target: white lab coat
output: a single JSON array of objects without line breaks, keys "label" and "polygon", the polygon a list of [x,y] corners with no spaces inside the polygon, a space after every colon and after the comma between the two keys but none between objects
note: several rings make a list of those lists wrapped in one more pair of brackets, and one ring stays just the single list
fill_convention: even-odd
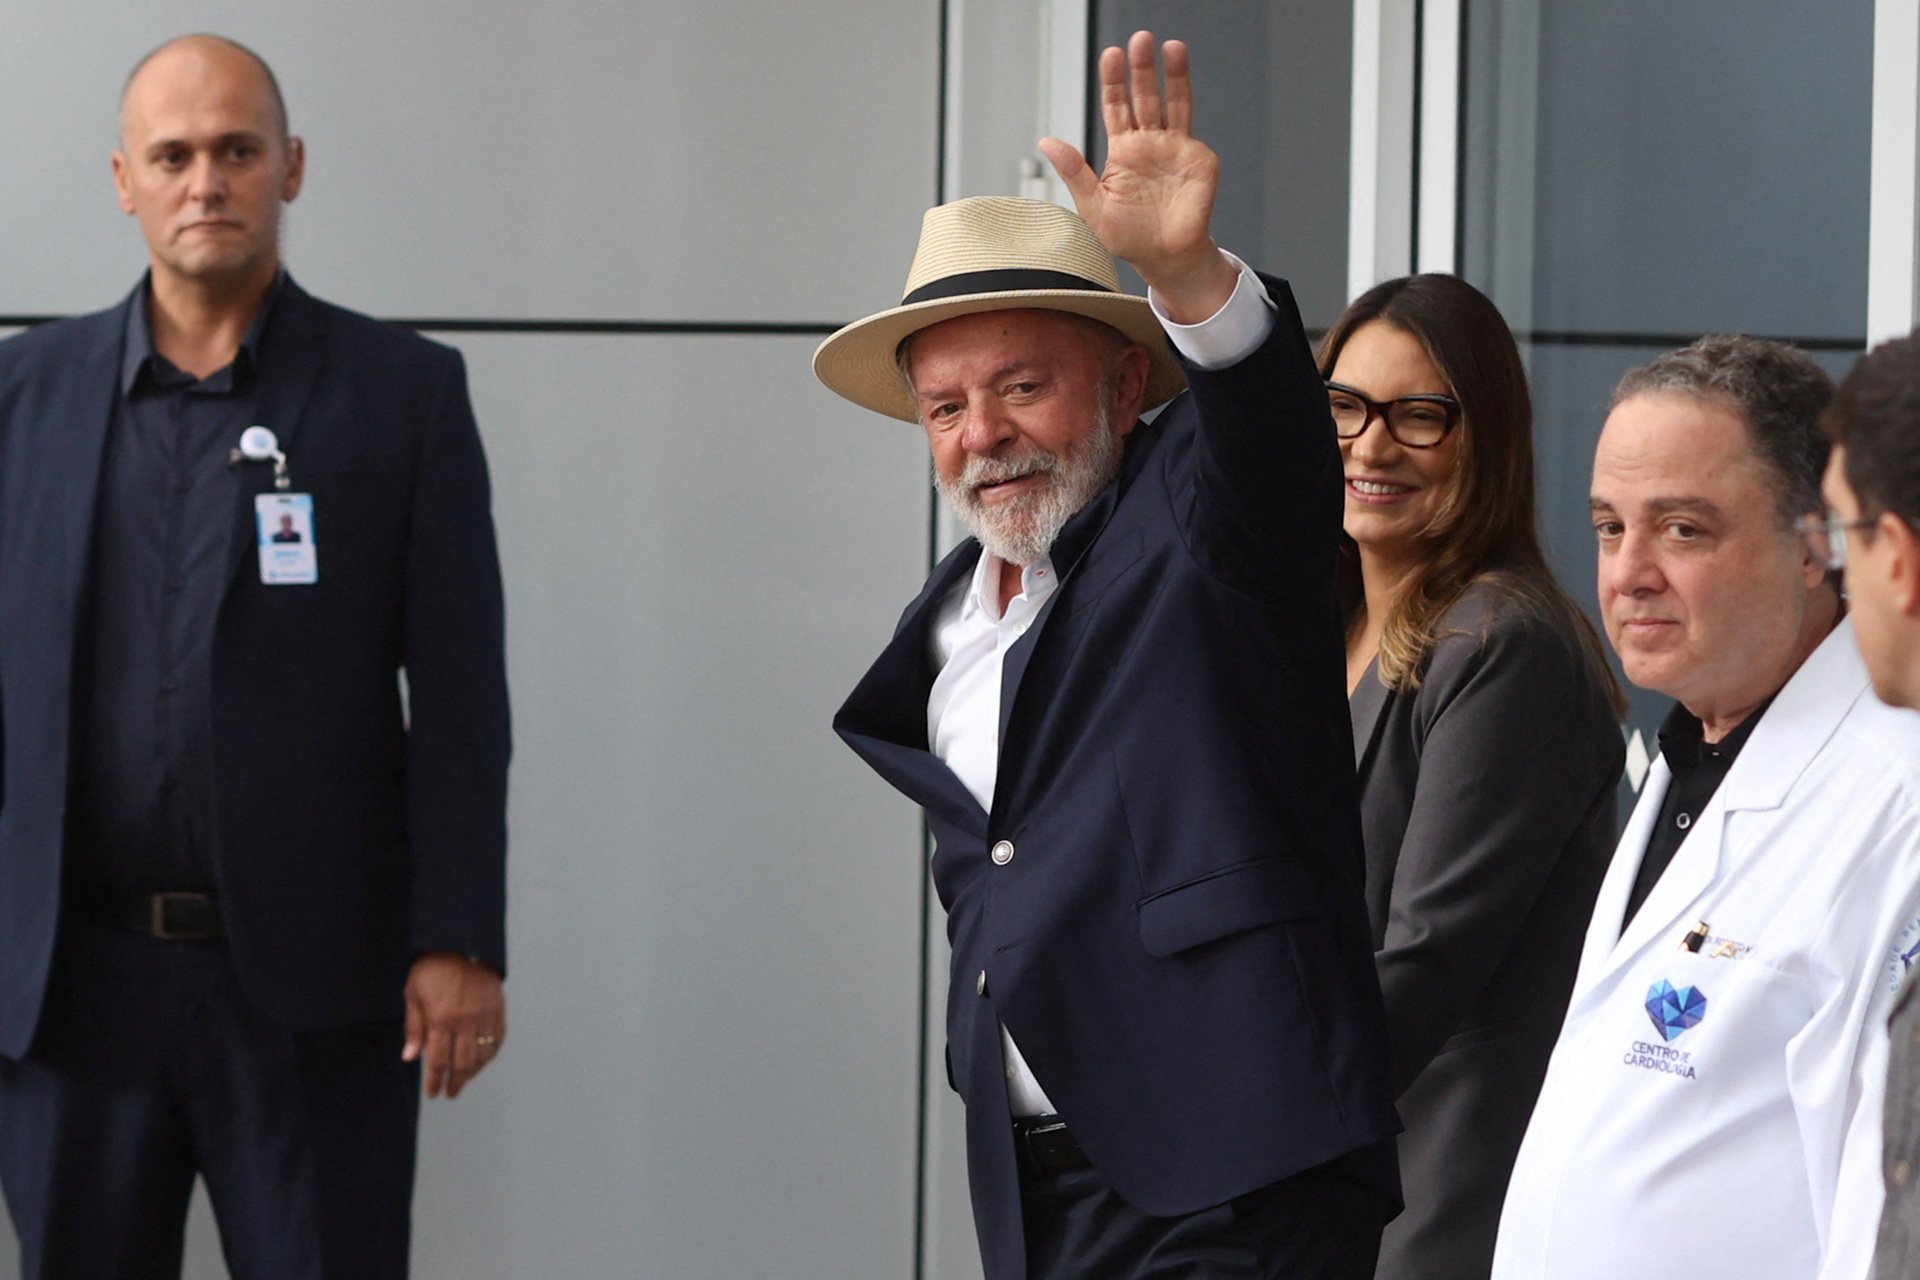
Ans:
[{"label": "white lab coat", "polygon": [[[1873,696],[1848,623],[1840,625],[1778,694],[1624,935],[1619,932],[1629,891],[1671,775],[1663,760],[1654,765],[1598,896],[1569,1009],[1505,1199],[1493,1274],[1497,1280],[1837,1280],[1868,1275],[1880,1203],[1880,1112],[1885,1082],[1887,1013],[1920,927],[1920,714],[1887,708]],[[1646,1010],[1651,988],[1665,981],[1675,989],[1669,1036]],[[1701,920],[1709,937],[1696,953],[1681,949],[1684,934]]]}]

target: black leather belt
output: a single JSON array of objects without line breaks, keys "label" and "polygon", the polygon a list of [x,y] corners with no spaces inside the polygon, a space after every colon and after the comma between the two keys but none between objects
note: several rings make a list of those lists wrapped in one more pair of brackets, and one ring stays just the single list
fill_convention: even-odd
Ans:
[{"label": "black leather belt", "polygon": [[1014,1122],[1015,1145],[1021,1160],[1033,1171],[1046,1174],[1087,1167],[1091,1163],[1058,1114],[1032,1117],[1015,1117]]},{"label": "black leather belt", "polygon": [[218,902],[210,895],[194,892],[164,892],[107,900],[85,899],[75,903],[75,913],[81,918],[97,923],[131,930],[160,940],[205,942],[226,940],[226,935]]}]

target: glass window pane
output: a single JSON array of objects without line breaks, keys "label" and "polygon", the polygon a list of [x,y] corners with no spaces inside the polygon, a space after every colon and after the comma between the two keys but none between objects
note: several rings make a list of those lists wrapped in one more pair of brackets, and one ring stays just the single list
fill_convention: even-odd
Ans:
[{"label": "glass window pane", "polygon": [[[1175,8],[1148,0],[1094,0],[1090,57],[1142,27],[1189,44],[1195,74],[1196,133],[1222,157],[1222,187],[1214,218],[1216,240],[1257,267],[1289,278],[1309,327],[1324,328],[1344,306],[1346,289],[1352,0],[1295,0],[1282,6],[1242,0],[1188,0]],[[1105,155],[1095,81],[1090,71],[1089,155]]]},{"label": "glass window pane", "polygon": [[[1555,568],[1572,594],[1594,612],[1594,545],[1586,506],[1592,455],[1613,385],[1626,370],[1705,332],[1745,331],[1799,342],[1837,377],[1863,345],[1866,316],[1873,12],[1872,0],[1839,0],[1814,12],[1789,0],[1614,0],[1467,0],[1464,9],[1460,258],[1463,275],[1494,297],[1520,339],[1533,384],[1543,533]],[[1630,687],[1630,724],[1649,748],[1668,700]]]},{"label": "glass window pane", "polygon": [[1466,7],[1462,274],[1493,291],[1518,325],[1553,333],[1686,335],[1731,330],[1830,342],[1858,339],[1865,326],[1873,6],[1870,0],[1837,0],[1812,14],[1792,0],[1615,0],[1470,0]]}]

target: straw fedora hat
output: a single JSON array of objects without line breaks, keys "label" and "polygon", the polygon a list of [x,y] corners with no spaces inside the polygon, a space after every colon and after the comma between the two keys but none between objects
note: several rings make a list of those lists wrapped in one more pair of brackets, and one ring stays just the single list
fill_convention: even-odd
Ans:
[{"label": "straw fedora hat", "polygon": [[928,209],[901,305],[850,324],[826,339],[814,353],[813,372],[829,389],[863,407],[910,422],[918,422],[916,406],[901,377],[896,357],[900,344],[916,332],[951,318],[990,311],[1034,308],[1070,312],[1105,323],[1147,349],[1151,360],[1145,403],[1151,407],[1172,398],[1185,384],[1185,376],[1145,298],[1121,292],[1113,259],[1089,227],[1073,212],[1044,201],[1009,197],[975,197]]}]

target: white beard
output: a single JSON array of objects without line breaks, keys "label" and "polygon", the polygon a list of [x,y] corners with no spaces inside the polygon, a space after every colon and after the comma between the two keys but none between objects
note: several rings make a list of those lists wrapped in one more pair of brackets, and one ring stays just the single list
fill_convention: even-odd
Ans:
[{"label": "white beard", "polygon": [[[1060,455],[1038,449],[1005,458],[970,457],[960,476],[950,482],[936,475],[934,485],[949,509],[988,552],[1011,564],[1025,566],[1046,556],[1064,525],[1099,494],[1118,472],[1123,458],[1119,439],[1111,429],[1111,415],[1104,402],[1096,415],[1095,431]],[[978,498],[977,487],[1038,472],[1048,477],[1037,490],[989,507]]]}]

